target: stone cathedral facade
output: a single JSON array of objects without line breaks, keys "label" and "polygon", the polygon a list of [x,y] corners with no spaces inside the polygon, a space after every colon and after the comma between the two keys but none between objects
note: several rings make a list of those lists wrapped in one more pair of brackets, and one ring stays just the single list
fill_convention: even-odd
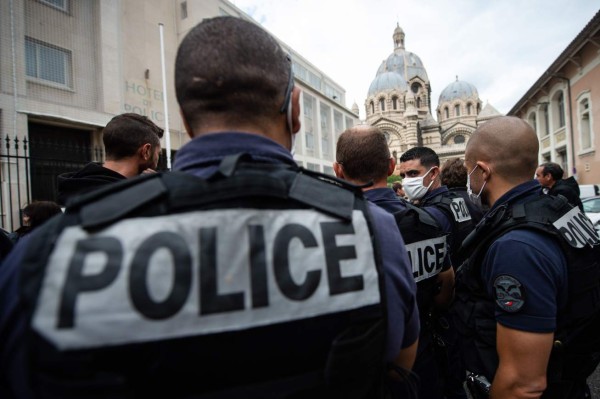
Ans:
[{"label": "stone cathedral facade", "polygon": [[447,159],[455,157],[463,157],[467,141],[478,125],[501,114],[489,104],[483,107],[476,87],[467,82],[456,79],[441,92],[434,118],[431,107],[431,86],[424,64],[417,55],[405,49],[405,33],[398,25],[393,32],[394,51],[380,64],[375,78],[370,85],[365,103],[367,124],[379,127],[386,135],[391,152],[397,160],[407,149],[417,146],[428,146],[437,152],[442,162]]}]

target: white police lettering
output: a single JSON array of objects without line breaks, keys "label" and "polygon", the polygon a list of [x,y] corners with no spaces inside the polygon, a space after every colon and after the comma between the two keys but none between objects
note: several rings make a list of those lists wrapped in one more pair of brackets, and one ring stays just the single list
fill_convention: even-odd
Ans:
[{"label": "white police lettering", "polygon": [[586,244],[591,246],[598,245],[600,241],[592,223],[587,216],[580,212],[579,208],[575,207],[574,208],[557,220],[553,224],[572,247],[583,248]]},{"label": "white police lettering", "polygon": [[462,222],[471,220],[471,216],[464,199],[459,197],[459,198],[452,198],[451,208],[456,222]]},{"label": "white police lettering", "polygon": [[407,244],[406,246],[411,264],[412,264],[413,276],[416,282],[432,277],[438,274],[442,269],[446,252],[446,237],[437,237],[439,238],[430,239]]},{"label": "white police lettering", "polygon": [[372,245],[366,221],[361,211],[354,211],[353,222],[349,224],[310,210],[237,210],[208,211],[126,220],[93,234],[74,226],[63,231],[50,257],[33,319],[34,328],[61,349],[78,349],[147,341],[244,329],[358,308],[378,303],[380,295]]}]

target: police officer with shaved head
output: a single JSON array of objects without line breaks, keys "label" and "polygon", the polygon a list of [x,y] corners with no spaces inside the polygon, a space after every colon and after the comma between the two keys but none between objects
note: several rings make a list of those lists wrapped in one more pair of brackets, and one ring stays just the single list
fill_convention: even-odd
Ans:
[{"label": "police officer with shaved head", "polygon": [[469,257],[457,272],[456,300],[454,306],[462,339],[462,351],[469,374],[468,385],[474,397],[513,398],[590,398],[585,379],[595,370],[600,358],[600,344],[597,338],[600,323],[600,244],[591,222],[561,196],[541,195],[538,182],[530,178],[536,170],[539,145],[537,136],[529,124],[515,117],[498,117],[482,125],[474,132],[466,147],[465,164],[469,172],[467,185],[470,196],[488,206],[490,210],[462,245]]},{"label": "police officer with shaved head", "polygon": [[231,16],[205,20],[190,31],[179,45],[175,68],[176,94],[190,142],[180,149],[172,173],[148,175],[118,183],[72,201],[63,216],[54,220],[7,260],[0,277],[0,381],[2,397],[35,398],[97,397],[242,398],[349,398],[414,397],[415,377],[410,373],[418,342],[419,322],[414,283],[406,249],[392,216],[366,201],[357,187],[331,177],[299,168],[291,154],[300,124],[299,89],[293,85],[292,62],[275,39],[255,24]]}]

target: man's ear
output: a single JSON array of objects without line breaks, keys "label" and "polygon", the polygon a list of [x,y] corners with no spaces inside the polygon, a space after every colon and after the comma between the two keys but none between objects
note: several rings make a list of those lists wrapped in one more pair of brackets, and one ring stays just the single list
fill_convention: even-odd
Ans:
[{"label": "man's ear", "polygon": [[142,159],[147,160],[151,158],[152,154],[152,146],[150,143],[146,143],[140,147],[139,153]]},{"label": "man's ear", "polygon": [[183,112],[180,107],[179,111],[181,118],[183,122],[184,127],[187,133],[190,138],[194,138],[193,133],[185,117],[184,116]]},{"label": "man's ear", "polygon": [[299,131],[301,127],[300,116],[300,105],[299,101],[300,97],[300,89],[296,86],[294,86],[291,97],[292,115],[292,133],[295,134]]},{"label": "man's ear", "polygon": [[430,173],[431,179],[434,180],[440,177],[440,172],[441,174],[440,167],[438,166],[434,166],[434,168]]},{"label": "man's ear", "polygon": [[390,157],[389,161],[388,170],[388,176],[390,176],[394,173],[396,164],[396,159],[395,161],[394,157]]},{"label": "man's ear", "polygon": [[490,178],[491,174],[491,169],[490,165],[487,162],[479,161],[478,160],[477,164],[482,170],[482,175],[484,179],[484,180],[488,180]]},{"label": "man's ear", "polygon": [[334,162],[333,165],[334,172],[336,176],[337,177],[341,179],[345,179],[342,166],[338,162]]}]

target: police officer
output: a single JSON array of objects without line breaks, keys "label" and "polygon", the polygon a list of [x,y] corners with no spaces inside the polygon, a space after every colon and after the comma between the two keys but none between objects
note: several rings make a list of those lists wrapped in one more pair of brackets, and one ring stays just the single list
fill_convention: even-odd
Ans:
[{"label": "police officer", "polygon": [[[440,162],[437,153],[428,147],[413,147],[400,156],[400,174],[403,178],[404,189],[410,201],[428,212],[437,220],[441,227],[448,235],[452,266],[456,269],[464,259],[464,255],[459,251],[462,241],[474,228],[473,220],[466,202],[461,196],[454,192],[449,191],[447,187],[441,184]],[[447,362],[445,381],[445,394],[450,399],[463,399],[465,395],[463,385],[465,374],[457,342],[458,338],[452,317],[446,312],[439,312],[438,316],[437,331],[444,339]]]},{"label": "police officer", "polygon": [[472,201],[469,198],[466,187],[468,171],[465,168],[463,159],[458,158],[454,158],[448,160],[444,163],[440,174],[441,184],[447,187],[449,191],[455,193],[464,199],[472,219],[473,226],[476,226],[483,216],[483,211],[480,205],[476,204]]},{"label": "police officer", "polygon": [[7,260],[0,283],[0,375],[3,395],[19,397],[176,397],[263,398],[378,397],[389,391],[400,394],[411,389],[410,369],[414,360],[419,329],[414,284],[405,247],[392,216],[363,200],[356,190],[324,175],[299,170],[290,152],[300,125],[299,89],[294,86],[291,62],[274,38],[253,23],[228,16],[205,20],[190,31],[179,46],[175,68],[176,91],[186,129],[193,140],[180,149],[173,169],[183,172],[150,175],[118,183],[72,203],[63,217],[51,223]]},{"label": "police officer", "polygon": [[472,230],[474,226],[468,207],[464,199],[455,193],[450,192],[446,186],[441,185],[440,172],[440,163],[438,155],[431,149],[427,147],[413,147],[400,156],[400,175],[403,179],[404,189],[409,200],[418,206],[427,209],[440,223],[445,231],[450,232],[450,247],[453,266],[457,267],[462,260],[457,253],[463,240]]},{"label": "police officer", "polygon": [[[398,219],[403,237],[409,248],[410,257],[413,264],[413,275],[417,282],[419,311],[421,318],[421,330],[416,360],[413,370],[420,378],[419,399],[444,398],[442,371],[436,355],[437,351],[435,340],[440,339],[431,328],[432,309],[445,309],[449,306],[453,296],[454,274],[446,247],[445,237],[436,223],[434,228],[438,231],[431,231],[428,226],[420,236],[418,232],[424,222],[420,218],[433,219],[426,212],[398,198],[393,189],[387,187],[387,177],[391,175],[395,169],[395,159],[391,157],[385,136],[377,127],[367,126],[356,126],[345,131],[338,137],[334,170],[337,176],[362,187],[366,198],[391,213]],[[427,270],[432,262],[426,253],[434,253],[435,242],[443,242],[443,255],[437,260],[438,264],[428,274]],[[418,218],[411,218],[415,213]]]},{"label": "police officer", "polygon": [[[597,336],[598,295],[598,240],[588,219],[570,206],[564,198],[540,195],[539,183],[531,178],[536,168],[539,145],[534,130],[523,120],[513,117],[498,117],[479,127],[468,142],[465,157],[465,165],[469,172],[468,192],[491,209],[465,243],[470,258],[457,272],[457,299],[453,307],[458,317],[466,366],[470,373],[469,384],[476,397],[513,398],[529,397],[586,398],[586,378],[596,367],[594,348],[587,347],[589,334],[585,327],[575,336],[573,326],[589,326],[592,320],[592,336]],[[571,358],[575,353],[574,345],[578,347],[578,358]]]}]

